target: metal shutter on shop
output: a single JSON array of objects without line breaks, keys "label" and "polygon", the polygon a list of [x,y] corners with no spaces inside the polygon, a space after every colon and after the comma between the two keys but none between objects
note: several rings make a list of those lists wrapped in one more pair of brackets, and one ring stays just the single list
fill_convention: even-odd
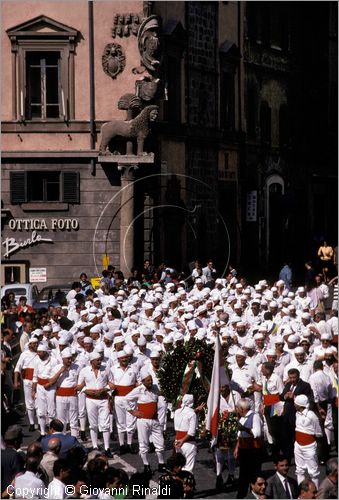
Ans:
[{"label": "metal shutter on shop", "polygon": [[27,202],[27,172],[10,172],[10,188],[11,204],[18,204]]},{"label": "metal shutter on shop", "polygon": [[79,197],[80,177],[79,172],[62,172],[63,199],[63,202],[70,203],[79,203],[80,195]]}]

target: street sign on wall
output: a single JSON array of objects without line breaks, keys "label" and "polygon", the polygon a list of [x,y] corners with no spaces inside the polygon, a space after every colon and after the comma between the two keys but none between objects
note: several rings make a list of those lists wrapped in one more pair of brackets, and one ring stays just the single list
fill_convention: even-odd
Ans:
[{"label": "street sign on wall", "polygon": [[255,222],[257,219],[257,192],[256,190],[254,191],[250,191],[247,193],[246,214],[246,222]]},{"label": "street sign on wall", "polygon": [[29,281],[32,283],[42,283],[47,282],[47,268],[29,268]]}]

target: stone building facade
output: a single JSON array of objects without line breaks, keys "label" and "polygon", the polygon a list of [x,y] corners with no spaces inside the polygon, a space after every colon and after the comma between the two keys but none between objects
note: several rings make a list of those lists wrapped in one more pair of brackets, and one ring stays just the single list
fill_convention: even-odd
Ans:
[{"label": "stone building facade", "polygon": [[[321,238],[328,238],[332,244],[336,243],[336,217],[332,206],[336,204],[337,86],[337,15],[335,2],[312,2],[306,6],[299,2],[156,2],[129,1],[59,2],[34,0],[13,8],[15,1],[2,1],[2,73],[3,77],[2,94],[3,139],[2,144],[2,211],[3,261],[2,281],[29,279],[29,268],[47,268],[47,283],[74,281],[84,269],[91,276],[99,275],[105,255],[118,269],[124,264],[122,240],[129,233],[134,264],[139,266],[146,257],[182,270],[198,256],[202,261],[213,257],[220,274],[229,263],[242,269],[277,270],[286,258],[298,265],[311,255]],[[123,199],[121,174],[114,160],[100,161],[99,149],[101,124],[113,119],[126,120],[126,106],[122,97],[127,95],[159,105],[159,116],[145,142],[145,151],[154,153],[155,159],[133,171],[133,204],[130,219],[133,232],[122,233],[122,217],[129,201]],[[150,34],[159,21],[159,31],[150,37],[139,35],[148,23]],[[36,241],[37,236],[51,241]]]}]

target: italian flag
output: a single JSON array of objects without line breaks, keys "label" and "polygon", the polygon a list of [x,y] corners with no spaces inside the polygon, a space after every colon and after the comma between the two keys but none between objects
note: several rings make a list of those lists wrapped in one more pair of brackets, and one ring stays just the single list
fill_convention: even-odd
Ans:
[{"label": "italian flag", "polygon": [[210,431],[214,442],[216,440],[218,433],[219,409],[220,401],[220,342],[219,337],[217,334],[215,344],[215,351],[213,367],[210,388],[207,403],[206,429]]}]

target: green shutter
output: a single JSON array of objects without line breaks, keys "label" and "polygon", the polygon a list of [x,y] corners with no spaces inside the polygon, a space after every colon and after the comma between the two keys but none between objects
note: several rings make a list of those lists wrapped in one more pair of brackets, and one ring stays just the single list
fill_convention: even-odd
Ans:
[{"label": "green shutter", "polygon": [[18,204],[27,202],[27,172],[10,172],[10,184],[11,204]]},{"label": "green shutter", "polygon": [[79,203],[80,196],[79,195],[80,181],[80,177],[79,172],[63,172],[62,175],[63,180],[62,184],[63,188],[63,202],[68,203]]}]

